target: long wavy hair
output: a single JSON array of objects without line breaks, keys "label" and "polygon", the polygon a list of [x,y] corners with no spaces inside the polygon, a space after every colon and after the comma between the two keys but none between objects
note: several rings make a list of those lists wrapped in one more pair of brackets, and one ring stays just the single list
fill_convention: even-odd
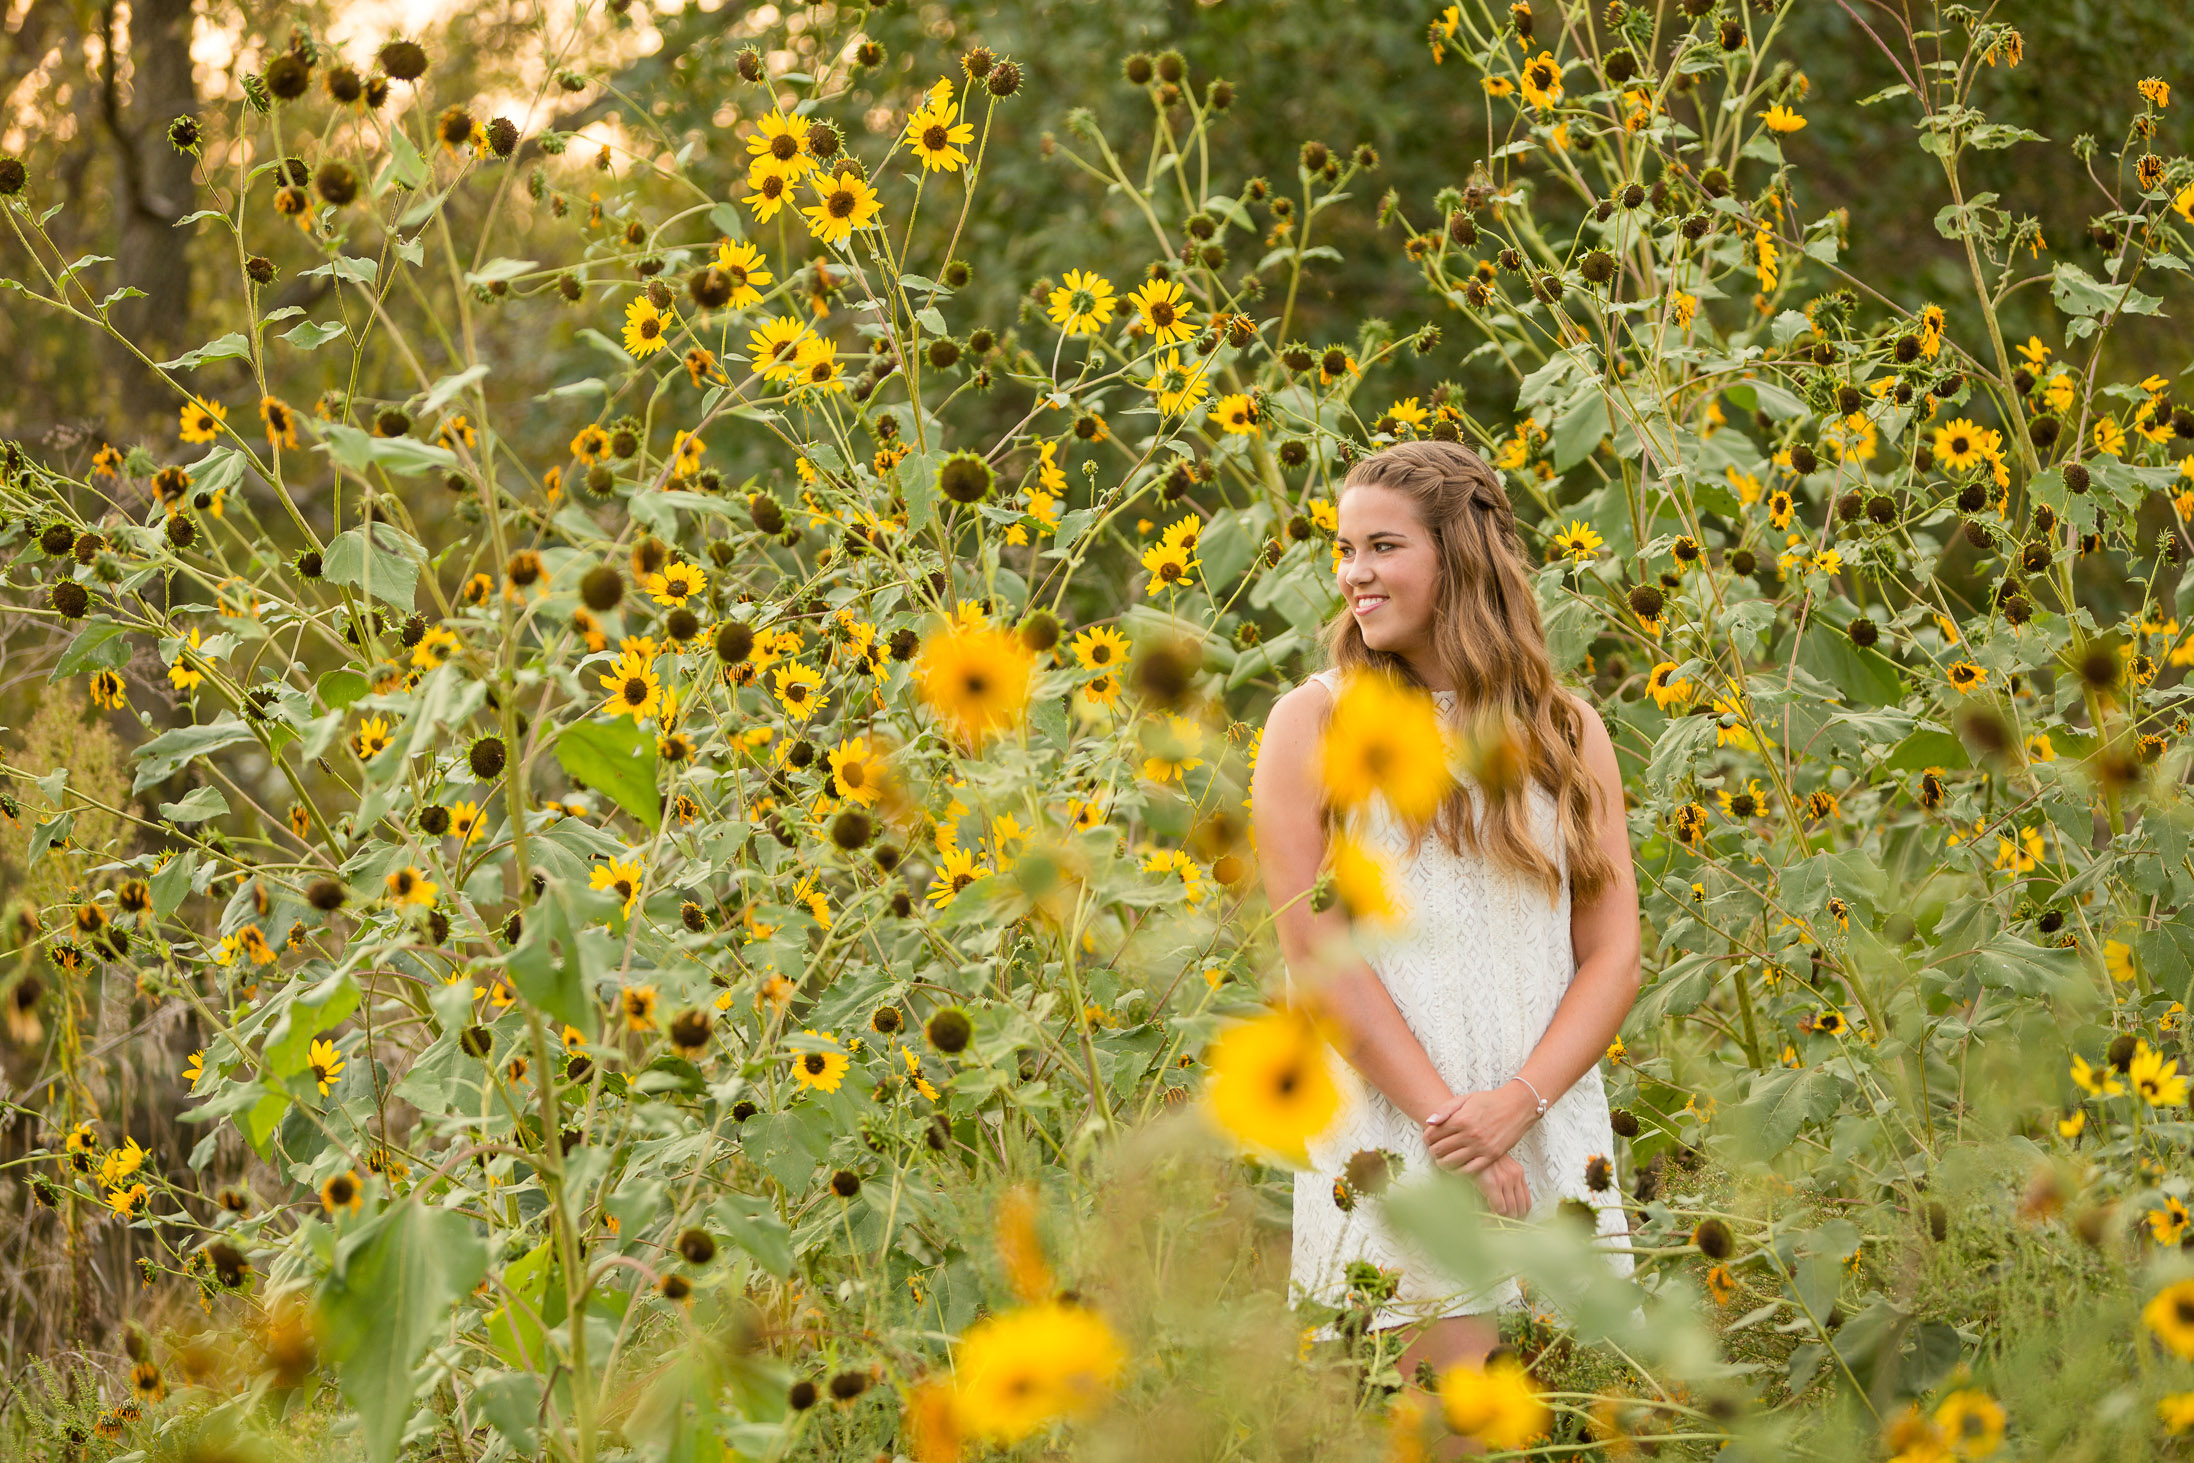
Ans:
[{"label": "long wavy hair", "polygon": [[[1601,795],[1582,758],[1583,712],[1558,689],[1511,504],[1496,474],[1480,456],[1457,443],[1429,440],[1400,443],[1365,458],[1351,468],[1341,490],[1376,485],[1407,496],[1435,541],[1439,569],[1433,642],[1438,661],[1478,742],[1504,748],[1520,776],[1480,776],[1459,786],[1435,816],[1431,828],[1453,852],[1476,852],[1543,885],[1550,900],[1559,895],[1563,870],[1534,837],[1527,783],[1536,782],[1554,798],[1573,897],[1589,901],[1616,877],[1612,862],[1598,840]],[[1325,637],[1330,664],[1344,674],[1380,671],[1406,684],[1423,685],[1406,660],[1368,647],[1353,614],[1344,608],[1329,625]]]}]

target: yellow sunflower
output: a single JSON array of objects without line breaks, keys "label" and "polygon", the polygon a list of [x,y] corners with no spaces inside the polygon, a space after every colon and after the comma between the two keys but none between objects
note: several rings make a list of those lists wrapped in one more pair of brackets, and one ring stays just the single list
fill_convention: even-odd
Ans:
[{"label": "yellow sunflower", "polygon": [[1581,520],[1572,520],[1566,528],[1553,535],[1549,543],[1548,558],[1552,560],[1565,558],[1575,562],[1582,562],[1593,558],[1605,542],[1592,527]]},{"label": "yellow sunflower", "polygon": [[1431,696],[1379,675],[1352,675],[1343,685],[1319,742],[1320,779],[1332,806],[1347,812],[1366,807],[1375,795],[1384,798],[1397,814],[1414,825],[1428,823],[1455,787],[1446,738]]},{"label": "yellow sunflower", "polygon": [[2183,1359],[2194,1359],[2194,1280],[2181,1280],[2158,1292],[2142,1311],[2143,1320],[2164,1346]]},{"label": "yellow sunflower", "polygon": [[1198,403],[1212,392],[1201,365],[1193,367],[1182,364],[1180,351],[1169,351],[1142,387],[1158,399],[1158,410],[1169,416],[1181,416],[1195,410]]},{"label": "yellow sunflower", "polygon": [[590,871],[590,889],[613,891],[622,900],[622,912],[629,918],[639,903],[642,890],[642,869],[638,863],[624,859],[614,859]]},{"label": "yellow sunflower", "polygon": [[259,411],[266,434],[271,445],[295,449],[299,446],[296,415],[293,409],[276,397],[269,395],[261,398]]},{"label": "yellow sunflower", "polygon": [[675,560],[658,572],[646,577],[645,586],[657,604],[675,607],[684,607],[688,599],[704,592],[706,587],[706,573],[699,566]]},{"label": "yellow sunflower", "polygon": [[1112,628],[1100,626],[1085,630],[1069,644],[1081,666],[1093,670],[1107,670],[1125,663],[1130,648],[1126,639]]},{"label": "yellow sunflower", "polygon": [[1197,331],[1187,318],[1196,312],[1196,305],[1181,297],[1181,284],[1179,280],[1153,278],[1128,295],[1128,303],[1135,307],[1135,315],[1152,345],[1171,345],[1176,341],[1186,340]]},{"label": "yellow sunflower", "polygon": [[1996,436],[1995,432],[1980,427],[1969,419],[1960,417],[1936,429],[1934,436],[1933,449],[1937,464],[1948,471],[1959,472],[1978,466],[1991,450],[1990,439]]},{"label": "yellow sunflower", "polygon": [[389,746],[391,742],[389,723],[385,717],[365,718],[352,739],[353,748],[361,761],[369,760]]},{"label": "yellow sunflower", "polygon": [[832,177],[827,183],[819,181],[814,184],[819,201],[800,210],[812,236],[826,245],[843,244],[854,231],[869,227],[882,207],[878,193],[867,181],[850,172],[842,172]]},{"label": "yellow sunflower", "polygon": [[1006,1445],[1019,1442],[1058,1421],[1091,1413],[1105,1398],[1124,1364],[1125,1352],[1104,1319],[1085,1305],[1048,1301],[984,1318],[967,1328],[953,1362],[957,1383],[950,1402],[954,1419],[973,1434]]},{"label": "yellow sunflower", "polygon": [[800,344],[790,376],[796,386],[807,388],[842,392],[846,390],[842,363],[838,360],[836,342],[809,335]]},{"label": "yellow sunflower", "polygon": [[924,897],[937,908],[948,907],[962,890],[989,871],[976,863],[972,853],[956,848],[940,850],[940,860]]},{"label": "yellow sunflower", "polygon": [[2189,1077],[2179,1072],[2176,1059],[2167,1061],[2163,1053],[2150,1047],[2144,1040],[2139,1042],[2127,1072],[2127,1079],[2132,1090],[2141,1096],[2153,1107],[2175,1107],[2185,1104],[2189,1087]]},{"label": "yellow sunflower", "polygon": [[1219,398],[1212,406],[1210,416],[1229,435],[1254,435],[1259,431],[1260,419],[1253,399],[1248,394],[1234,393]]},{"label": "yellow sunflower", "polygon": [[815,715],[829,700],[828,694],[821,690],[822,679],[818,670],[798,662],[791,662],[776,671],[775,695],[788,714],[794,721],[805,722]]},{"label": "yellow sunflower", "polygon": [[1450,1427],[1457,1433],[1476,1440],[1492,1451],[1521,1450],[1546,1433],[1553,1422],[1551,1411],[1542,1403],[1529,1375],[1518,1361],[1503,1359],[1481,1367],[1464,1362],[1441,1373],[1438,1385],[1442,1409]]},{"label": "yellow sunflower", "polygon": [[1171,590],[1185,587],[1192,582],[1201,561],[1194,557],[1192,549],[1177,542],[1162,541],[1144,552],[1140,561],[1150,574],[1151,587]]},{"label": "yellow sunflower", "polygon": [[768,222],[784,205],[790,196],[794,177],[789,176],[770,159],[764,158],[751,163],[746,177],[750,192],[741,200],[753,211],[757,222]]},{"label": "yellow sunflower", "polygon": [[759,287],[774,283],[774,278],[758,248],[748,242],[734,243],[726,239],[719,246],[714,263],[715,267],[731,277],[734,289],[728,302],[729,308],[738,308],[758,302],[763,296]]},{"label": "yellow sunflower", "polygon": [[974,140],[972,124],[957,120],[958,104],[947,95],[933,99],[910,117],[906,132],[907,143],[926,171],[956,172],[969,161],[962,147]]},{"label": "yellow sunflower", "polygon": [[611,692],[601,709],[619,715],[629,714],[637,724],[655,714],[661,698],[660,683],[649,658],[639,653],[628,651],[619,658],[611,672],[598,678],[602,688]]},{"label": "yellow sunflower", "polygon": [[789,179],[797,179],[816,165],[806,141],[809,124],[803,118],[789,117],[779,108],[759,120],[755,131],[747,135],[746,144],[754,167],[766,167]]},{"label": "yellow sunflower", "polygon": [[979,743],[998,732],[1019,724],[1029,702],[1033,657],[1018,635],[986,627],[949,630],[929,637],[922,648],[917,669],[922,699],[966,741]]},{"label": "yellow sunflower", "polygon": [[1550,51],[1544,51],[1524,65],[1519,78],[1520,86],[1526,101],[1535,108],[1550,109],[1563,98],[1562,70]]},{"label": "yellow sunflower", "polygon": [[1299,1165],[1307,1162],[1307,1142],[1325,1131],[1339,1110],[1341,1095],[1329,1069],[1327,1043],[1308,1013],[1288,1006],[1231,1026],[1220,1035],[1210,1054],[1207,1098],[1212,1119],[1225,1131],[1248,1146],[1280,1155]]},{"label": "yellow sunflower", "polygon": [[883,785],[887,769],[883,758],[871,752],[866,738],[856,737],[839,743],[828,754],[832,793],[837,797],[866,806],[873,805]]},{"label": "yellow sunflower", "polygon": [[805,1050],[797,1050],[794,1055],[793,1076],[801,1087],[833,1094],[837,1091],[850,1065],[850,1057],[838,1044],[831,1033],[805,1028],[802,1035],[816,1043]]},{"label": "yellow sunflower", "polygon": [[652,300],[643,295],[631,301],[626,308],[623,336],[625,348],[635,358],[643,359],[663,349],[668,343],[668,328],[665,316]]},{"label": "yellow sunflower", "polygon": [[1097,334],[1115,317],[1115,290],[1110,281],[1091,271],[1067,270],[1062,285],[1049,293],[1048,315],[1069,336]]},{"label": "yellow sunflower", "polygon": [[426,879],[416,867],[407,865],[388,874],[385,881],[391,901],[399,906],[410,905],[433,906],[439,888],[435,883]]},{"label": "yellow sunflower", "polygon": [[329,1093],[331,1084],[338,1080],[347,1063],[332,1042],[316,1038],[310,1045],[308,1053],[308,1068],[316,1083],[320,1094],[324,1096]]},{"label": "yellow sunflower", "polygon": [[214,442],[225,423],[227,414],[225,406],[193,395],[180,410],[179,432],[182,442],[195,444]]},{"label": "yellow sunflower", "polygon": [[590,424],[579,431],[570,442],[569,447],[572,454],[581,464],[590,466],[607,459],[610,454],[610,436],[602,427]]},{"label": "yellow sunflower", "polygon": [[793,375],[798,369],[801,345],[808,335],[806,327],[796,319],[778,317],[765,320],[751,330],[748,339],[749,361],[765,380],[780,380]]}]

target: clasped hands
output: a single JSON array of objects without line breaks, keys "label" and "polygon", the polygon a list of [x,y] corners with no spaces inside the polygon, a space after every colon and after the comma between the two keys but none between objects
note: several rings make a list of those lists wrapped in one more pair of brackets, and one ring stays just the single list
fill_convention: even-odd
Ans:
[{"label": "clasped hands", "polygon": [[1532,1200],[1522,1167],[1509,1153],[1536,1118],[1536,1100],[1520,1082],[1512,1081],[1495,1088],[1453,1095],[1426,1117],[1422,1132],[1429,1153],[1441,1167],[1474,1177],[1494,1210],[1505,1217],[1520,1218],[1528,1213]]}]

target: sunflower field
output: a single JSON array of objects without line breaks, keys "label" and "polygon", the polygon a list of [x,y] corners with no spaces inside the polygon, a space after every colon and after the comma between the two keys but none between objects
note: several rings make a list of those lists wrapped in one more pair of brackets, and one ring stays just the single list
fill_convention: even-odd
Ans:
[{"label": "sunflower field", "polygon": [[[1407,135],[1410,164],[1338,137],[1259,157],[1236,140],[1260,99],[1174,48],[1069,58],[1108,98],[1031,82],[1040,58],[908,6],[727,7],[652,68],[635,42],[645,5],[501,15],[499,90],[453,86],[439,33],[337,43],[305,10],[245,32],[225,89],[164,128],[205,206],[179,222],[212,331],[171,354],[137,330],[161,305],[65,240],[84,199],[29,144],[0,158],[10,326],[85,340],[164,403],[143,429],[0,443],[0,963],[9,1352],[0,1451],[35,1460],[1428,1458],[1467,1448],[1544,1457],[2169,1459],[2194,1435],[2194,1202],[2190,1062],[2194,402],[2170,319],[2193,304],[2194,180],[2169,75],[2107,100],[2112,133],[2058,139],[1990,115],[2004,78],[2070,88],[1991,7],[1845,7],[1893,84],[1834,96],[1784,50],[1804,7],[1761,0],[1467,3],[1370,19],[1468,125]],[[1500,471],[1526,528],[1554,668],[1603,715],[1624,766],[1647,949],[1641,998],[1606,1061],[1619,1141],[1587,1178],[1626,1195],[1638,1274],[1618,1280],[1570,1220],[1498,1221],[1465,1182],[1390,1187],[1378,1152],[1333,1175],[1332,1203],[1379,1205],[1460,1283],[1518,1273],[1527,1298],[1488,1365],[1402,1376],[1397,1337],[1364,1328],[1395,1280],[1366,1267],[1338,1311],[1288,1294],[1290,1167],[1335,1108],[1314,990],[1286,982],[1248,840],[1247,790],[1266,708],[1323,661],[1338,487],[1355,460],[1416,437],[1468,444]],[[1862,127],[1895,135],[1939,252],[1923,289],[1857,275],[1850,213],[1811,196],[1808,146]],[[1369,700],[1330,733],[1326,761],[1366,789],[1504,775],[1497,726],[1442,747]],[[2042,160],[2086,190],[2072,237],[1983,183]],[[1378,918],[1381,870],[1356,860],[1313,895]]]}]

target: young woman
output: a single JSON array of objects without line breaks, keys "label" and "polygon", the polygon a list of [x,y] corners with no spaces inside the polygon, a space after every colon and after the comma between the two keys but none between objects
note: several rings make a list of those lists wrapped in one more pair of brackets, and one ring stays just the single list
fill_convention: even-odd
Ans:
[{"label": "young woman", "polygon": [[[1379,1220],[1375,1202],[1339,1208],[1334,1184],[1354,1154],[1387,1149],[1417,1173],[1434,1164],[1472,1175],[1497,1213],[1544,1218],[1566,1197],[1594,1205],[1611,1264],[1628,1274],[1627,1227],[1615,1189],[1593,1192],[1585,1179],[1590,1158],[1615,1153],[1599,1061],[1637,994],[1639,948],[1637,901],[1617,763],[1606,731],[1590,705],[1556,686],[1510,503],[1494,471],[1464,446],[1429,440],[1392,446],[1354,465],[1338,498],[1338,577],[1346,604],[1327,634],[1331,666],[1280,699],[1267,722],[1252,789],[1256,843],[1288,970],[1331,1019],[1347,1068],[1335,1063],[1344,1109],[1296,1180],[1292,1278],[1309,1293],[1338,1304],[1351,1260],[1402,1272],[1397,1295],[1374,1316],[1373,1329],[1431,1320],[1401,1354],[1401,1373],[1481,1359],[1498,1338],[1487,1314],[1518,1298],[1513,1280],[1486,1294],[1460,1294]],[[1320,737],[1349,676],[1380,673],[1429,692],[1456,732],[1504,737],[1519,775],[1506,787],[1462,779],[1427,827],[1410,828],[1377,797],[1352,834],[1382,859],[1402,912],[1389,927],[1351,926],[1340,904],[1314,913],[1308,893],[1329,864],[1337,820],[1325,804],[1318,769]]]}]

